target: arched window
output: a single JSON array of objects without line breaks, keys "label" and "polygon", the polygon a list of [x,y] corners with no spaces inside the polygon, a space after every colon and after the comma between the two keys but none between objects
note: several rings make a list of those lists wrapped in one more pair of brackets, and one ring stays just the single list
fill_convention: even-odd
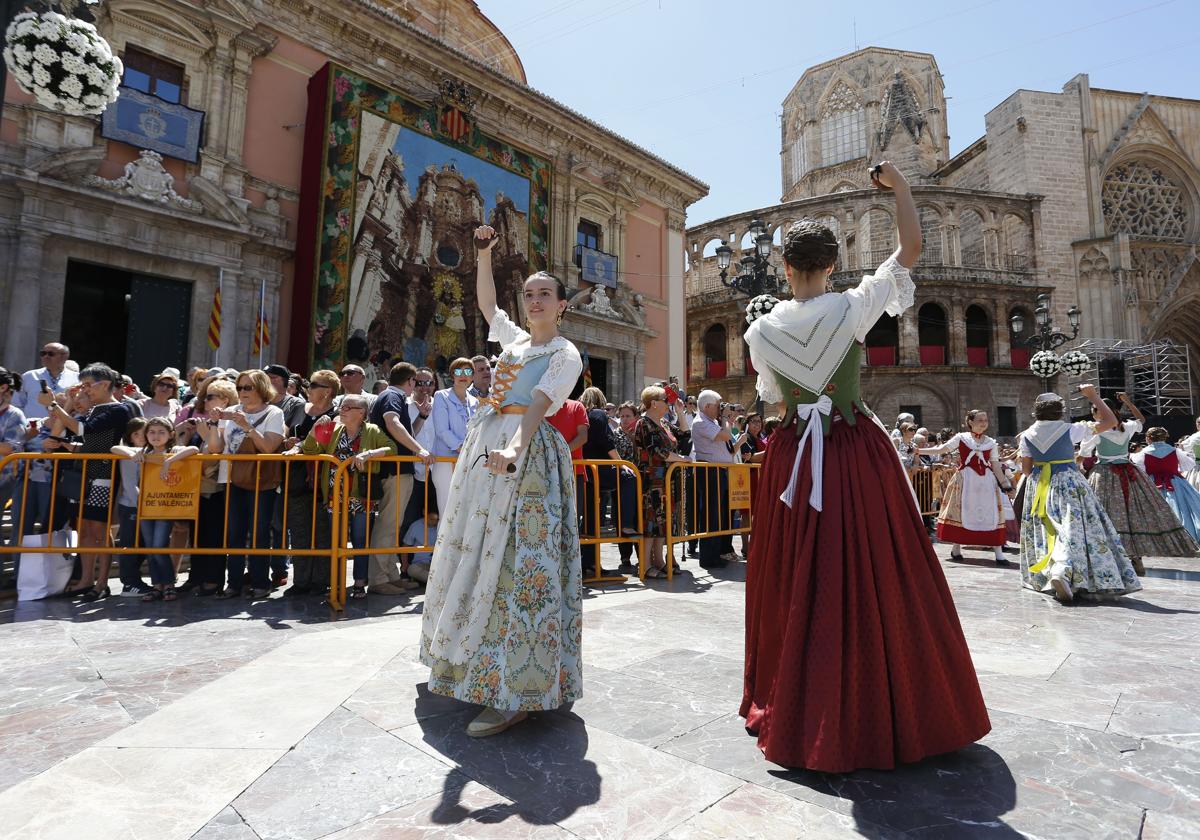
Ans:
[{"label": "arched window", "polygon": [[899,351],[899,323],[897,317],[884,314],[875,324],[868,333],[865,340],[867,360],[867,364],[872,367],[883,366],[893,366],[898,363]]},{"label": "arched window", "polygon": [[[1027,369],[1031,356],[1031,351],[1028,346],[1022,343],[1031,336],[1034,325],[1032,315],[1026,308],[1016,307],[1009,312],[1009,322],[1007,326],[1009,330],[1011,366],[1015,369]],[[1019,315],[1023,322],[1020,334],[1012,330],[1012,317]]]},{"label": "arched window", "polygon": [[866,121],[863,107],[856,93],[844,82],[839,82],[824,103],[819,129],[821,150],[821,166],[828,166],[865,156],[867,151]]},{"label": "arched window", "polygon": [[1132,159],[1119,162],[1105,174],[1102,190],[1102,208],[1108,234],[1125,233],[1133,236],[1175,241],[1183,241],[1188,231],[1190,203],[1187,194],[1170,171],[1152,160]]},{"label": "arched window", "polygon": [[918,329],[920,361],[922,365],[946,365],[948,342],[948,323],[945,309],[933,302],[922,305],[918,312]]},{"label": "arched window", "polygon": [[727,373],[727,366],[726,357],[727,347],[726,328],[720,324],[714,324],[708,328],[704,335],[705,375],[707,379],[715,379],[724,378]]},{"label": "arched window", "polygon": [[967,365],[975,367],[990,367],[991,324],[987,312],[981,307],[977,305],[967,307],[965,314],[967,357]]},{"label": "arched window", "polygon": [[959,232],[961,260],[961,265],[965,267],[985,267],[985,256],[983,219],[975,210],[967,209],[960,214],[959,221]]}]

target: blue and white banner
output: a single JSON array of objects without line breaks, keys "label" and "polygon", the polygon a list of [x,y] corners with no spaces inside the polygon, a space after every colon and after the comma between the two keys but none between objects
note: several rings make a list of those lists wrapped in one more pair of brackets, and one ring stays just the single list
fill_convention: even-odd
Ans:
[{"label": "blue and white banner", "polygon": [[201,142],[205,112],[189,108],[181,104],[171,103],[133,88],[121,85],[119,98],[104,111],[100,136],[190,162],[196,162]]},{"label": "blue and white banner", "polygon": [[579,246],[581,253],[581,276],[583,280],[616,289],[617,283],[618,260],[616,256],[583,246]]}]

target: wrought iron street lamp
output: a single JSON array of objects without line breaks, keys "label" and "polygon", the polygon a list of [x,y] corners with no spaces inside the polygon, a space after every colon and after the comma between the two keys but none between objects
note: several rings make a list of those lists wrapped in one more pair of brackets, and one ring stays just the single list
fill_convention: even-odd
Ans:
[{"label": "wrought iron street lamp", "polygon": [[1025,320],[1021,314],[1015,314],[1009,319],[1014,335],[1013,344],[1024,345],[1041,350],[1052,350],[1078,337],[1081,312],[1077,305],[1072,305],[1067,314],[1071,330],[1070,335],[1055,331],[1049,304],[1050,294],[1039,294],[1034,316],[1036,323],[1036,329],[1029,337],[1022,339],[1016,337],[1024,330]]},{"label": "wrought iron street lamp", "polygon": [[753,220],[748,230],[755,247],[753,252],[739,259],[739,272],[731,278],[728,273],[732,262],[733,250],[725,241],[716,249],[717,264],[721,281],[725,286],[751,298],[764,294],[781,295],[786,289],[786,285],[780,277],[778,268],[770,266],[769,260],[774,242],[762,220]]}]

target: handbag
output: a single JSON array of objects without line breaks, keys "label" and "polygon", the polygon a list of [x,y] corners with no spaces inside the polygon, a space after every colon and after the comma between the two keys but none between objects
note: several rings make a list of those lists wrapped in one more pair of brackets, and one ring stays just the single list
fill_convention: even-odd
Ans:
[{"label": "handbag", "polygon": [[[232,485],[245,490],[273,491],[282,483],[283,463],[277,459],[264,462],[246,460],[231,462],[229,478]],[[269,453],[260,453],[247,434],[241,442],[235,454],[241,455],[260,454],[276,454],[279,450]],[[257,428],[265,419],[265,414],[253,423],[251,428]]]},{"label": "handbag", "polygon": [[61,593],[69,582],[74,565],[73,555],[59,552],[43,553],[31,550],[35,549],[58,548],[73,550],[77,545],[77,534],[74,530],[64,529],[48,534],[29,534],[21,536],[21,546],[32,551],[21,552],[17,584],[18,601],[36,600]]}]

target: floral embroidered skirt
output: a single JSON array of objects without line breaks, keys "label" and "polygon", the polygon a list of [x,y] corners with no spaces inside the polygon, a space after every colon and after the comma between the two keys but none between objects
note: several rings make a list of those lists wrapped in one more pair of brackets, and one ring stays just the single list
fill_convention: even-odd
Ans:
[{"label": "floral embroidered skirt", "polygon": [[456,465],[432,560],[424,607],[420,659],[431,668],[429,691],[501,710],[549,710],[580,698],[582,691],[582,580],[574,478],[569,452],[561,435],[547,423],[540,424],[513,474],[495,476],[485,470],[479,457],[487,450],[506,447],[522,415],[501,415],[485,409],[473,418]]},{"label": "floral embroidered skirt", "polygon": [[1200,540],[1200,493],[1185,480],[1181,477],[1177,476],[1170,479],[1172,487],[1171,491],[1159,489],[1160,493],[1187,533],[1195,539]]},{"label": "floral embroidered skirt", "polygon": [[1129,555],[1137,557],[1156,556],[1192,556],[1198,551],[1197,543],[1184,529],[1176,515],[1144,473],[1132,464],[1111,464],[1099,463],[1092,471],[1087,479],[1121,537],[1123,545]]},{"label": "floral embroidered skirt", "polygon": [[1079,597],[1098,599],[1112,598],[1142,589],[1116,528],[1082,473],[1073,468],[1061,470],[1052,475],[1047,493],[1046,513],[1057,532],[1049,564],[1037,573],[1029,570],[1045,556],[1049,546],[1048,533],[1041,519],[1033,511],[1037,495],[1039,468],[1035,466],[1032,474],[1027,477],[1021,514],[1021,546],[1020,561],[1024,586],[1040,592],[1052,593],[1051,577],[1063,577]]}]

